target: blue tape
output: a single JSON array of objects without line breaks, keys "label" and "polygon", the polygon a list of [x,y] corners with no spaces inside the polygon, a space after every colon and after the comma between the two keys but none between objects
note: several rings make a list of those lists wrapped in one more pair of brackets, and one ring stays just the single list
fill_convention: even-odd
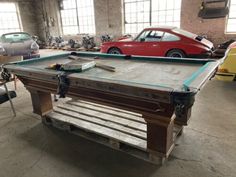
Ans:
[{"label": "blue tape", "polygon": [[183,86],[186,91],[189,90],[189,87],[192,82],[202,73],[203,73],[208,66],[209,66],[210,62],[207,63],[200,68],[195,72],[188,78],[184,81]]}]

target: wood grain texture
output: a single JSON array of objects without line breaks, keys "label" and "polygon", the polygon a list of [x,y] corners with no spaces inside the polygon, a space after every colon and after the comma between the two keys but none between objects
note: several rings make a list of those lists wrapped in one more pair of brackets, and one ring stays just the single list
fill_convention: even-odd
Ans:
[{"label": "wood grain texture", "polygon": [[[124,111],[120,109],[110,107],[84,101],[73,100],[56,106],[53,112],[46,114],[46,117],[50,119],[53,125],[58,128],[72,132],[84,137],[122,151],[130,153],[136,156],[140,156],[140,151],[145,154],[142,158],[146,157],[146,161],[156,157],[168,157],[172,150],[174,145],[173,143],[180,132],[183,126],[174,126],[173,121],[171,123],[169,127],[163,126],[156,127],[156,124],[151,124],[148,128],[146,123],[140,114]],[[148,136],[151,132],[152,136]],[[150,147],[147,146],[151,143]]]}]

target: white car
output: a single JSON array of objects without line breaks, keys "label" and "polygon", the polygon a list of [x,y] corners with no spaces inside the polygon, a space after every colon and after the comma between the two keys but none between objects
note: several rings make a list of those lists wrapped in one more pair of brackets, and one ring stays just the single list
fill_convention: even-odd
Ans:
[{"label": "white car", "polygon": [[24,59],[37,58],[41,57],[40,56],[39,51],[39,47],[38,45],[28,33],[22,32],[17,32],[13,33],[8,33],[1,35],[0,40],[0,55],[7,56],[23,56]]}]

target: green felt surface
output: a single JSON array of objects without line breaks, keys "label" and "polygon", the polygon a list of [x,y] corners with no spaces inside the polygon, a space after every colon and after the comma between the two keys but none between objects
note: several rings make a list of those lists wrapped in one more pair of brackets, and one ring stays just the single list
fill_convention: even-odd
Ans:
[{"label": "green felt surface", "polygon": [[[193,74],[198,72],[201,67],[203,66],[203,62],[182,62],[184,63],[169,61],[170,62],[165,61],[165,62],[159,60],[153,61],[154,59],[149,60],[140,58],[141,57],[129,60],[124,60],[124,58],[114,57],[116,58],[100,58],[95,60],[96,62],[102,64],[114,67],[116,68],[116,72],[110,72],[96,67],[85,71],[81,73],[75,73],[70,76],[76,77],[80,77],[99,78],[108,80],[121,82],[141,84],[154,86],[158,86],[169,87],[175,89],[183,89],[185,80],[192,76]],[[43,58],[35,60],[30,60],[18,63],[20,65],[26,68],[36,70],[43,70],[44,72],[48,72],[48,69],[44,69],[52,64],[58,63],[59,64],[63,64],[67,63],[71,61],[68,57],[68,53],[64,55],[61,55]]]}]

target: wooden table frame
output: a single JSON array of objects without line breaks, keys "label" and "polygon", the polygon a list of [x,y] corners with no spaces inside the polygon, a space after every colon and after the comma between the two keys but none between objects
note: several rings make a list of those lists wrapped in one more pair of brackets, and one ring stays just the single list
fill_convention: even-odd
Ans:
[{"label": "wooden table frame", "polygon": [[[175,122],[175,113],[174,104],[169,103],[159,103],[149,100],[141,99],[133,96],[117,94],[106,92],[99,90],[88,88],[79,87],[75,87],[71,86],[67,94],[68,97],[73,97],[92,102],[114,107],[123,109],[129,111],[136,112],[142,114],[143,118],[147,123],[147,150],[163,154],[167,157],[170,153],[174,147],[173,138],[173,130]],[[32,101],[33,109],[34,113],[43,116],[52,111],[53,107],[51,94],[57,94],[57,84],[43,81],[36,81],[29,78],[19,76],[19,78],[24,84],[30,93]],[[169,92],[160,91],[160,95],[164,95],[169,96]],[[165,111],[158,112],[157,107],[161,107]]]},{"label": "wooden table frame", "polygon": [[[66,76],[70,83],[68,86],[68,91],[66,92],[66,96],[73,97],[83,100],[114,107],[141,114],[147,124],[147,151],[160,153],[167,157],[170,153],[174,146],[173,135],[174,124],[183,125],[187,125],[187,123],[191,114],[191,108],[194,102],[195,95],[199,89],[203,86],[206,81],[213,76],[219,63],[219,62],[209,60],[181,59],[176,59],[170,58],[166,59],[145,57],[117,56],[104,54],[78,53],[79,56],[86,57],[98,57],[126,59],[147,60],[163,62],[188,63],[203,65],[197,71],[184,81],[183,88],[177,91],[172,88],[159,86],[147,86],[130,82],[119,82],[107,79],[99,78],[93,78],[89,76],[78,76],[68,75]],[[23,83],[30,93],[34,112],[35,113],[44,117],[45,115],[53,110],[51,94],[56,94],[58,91],[58,76],[63,72],[59,71],[46,71],[43,69],[37,69],[21,66],[21,64],[33,62],[33,60],[29,61],[19,62],[20,64],[4,66],[8,71],[15,74]],[[48,57],[37,59],[41,61],[53,59],[55,56]],[[69,54],[62,54],[55,57],[68,57]]]}]

